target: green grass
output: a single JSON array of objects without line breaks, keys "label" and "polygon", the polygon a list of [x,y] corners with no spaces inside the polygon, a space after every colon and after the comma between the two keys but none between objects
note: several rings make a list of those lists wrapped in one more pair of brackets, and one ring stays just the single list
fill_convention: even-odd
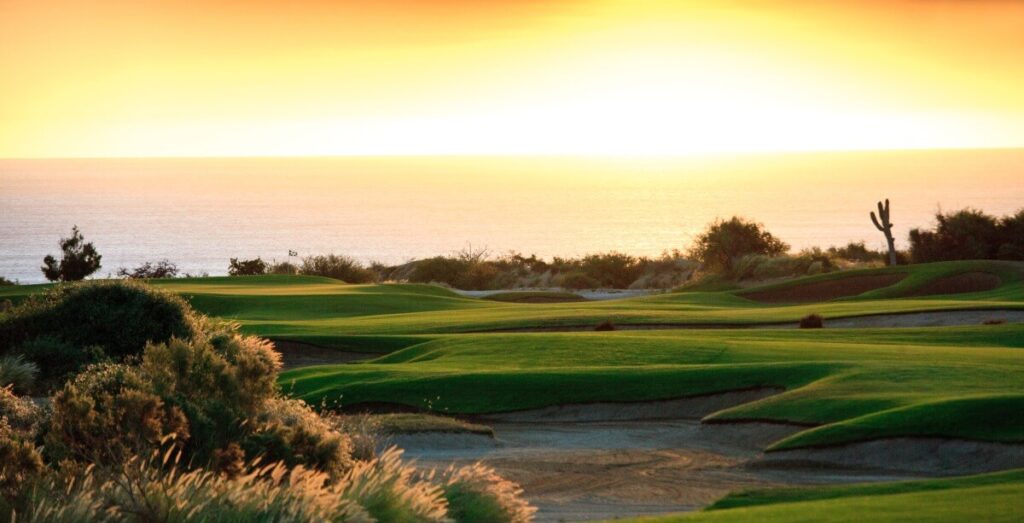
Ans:
[{"label": "green grass", "polygon": [[775,489],[748,491],[730,495],[702,512],[629,520],[637,523],[764,522],[844,521],[859,522],[922,521],[929,522],[970,521],[1019,522],[1024,511],[1024,471],[1017,470],[992,474],[944,479],[838,486]]},{"label": "green grass", "polygon": [[571,292],[549,291],[510,291],[508,292],[500,292],[484,296],[483,299],[494,301],[516,303],[542,303],[547,302],[551,303],[562,302],[578,302],[587,300],[578,294]]},{"label": "green grass", "polygon": [[996,441],[1024,441],[1024,418],[1015,414],[1024,406],[1024,374],[1024,324],[992,326],[894,329],[619,331],[610,333],[524,333],[443,335],[366,363],[303,368],[285,372],[280,379],[286,390],[310,402],[349,405],[367,402],[386,402],[459,414],[509,411],[569,403],[655,400],[766,386],[786,388],[784,393],[710,415],[712,421],[769,420],[814,426],[776,444],[778,449],[830,444],[892,436],[935,436]]},{"label": "green grass", "polygon": [[[754,302],[740,296],[745,290],[688,291],[609,301],[548,304],[509,303],[463,297],[445,289],[426,285],[349,285],[319,277],[279,276],[159,280],[152,283],[187,296],[198,310],[238,322],[247,333],[388,355],[368,363],[295,369],[281,375],[282,387],[314,404],[388,402],[452,413],[496,412],[592,401],[637,401],[678,397],[765,386],[784,388],[783,394],[713,414],[709,421],[770,420],[805,424],[810,428],[775,444],[774,450],[903,435],[938,436],[998,441],[1024,441],[1024,417],[1006,414],[1021,410],[1024,393],[1024,325],[905,329],[739,330],[684,330],[553,333],[481,333],[472,331],[559,326],[592,326],[609,319],[616,324],[727,325],[792,322],[813,311],[828,318],[882,313],[964,309],[1024,308],[1024,264],[988,261],[942,263],[827,274],[778,284],[780,288],[853,275],[899,271],[909,275],[889,288],[824,303],[779,306]],[[961,295],[901,298],[937,278],[973,271],[997,273],[1004,284],[994,290]],[[45,286],[0,287],[0,296],[19,300]]]}]

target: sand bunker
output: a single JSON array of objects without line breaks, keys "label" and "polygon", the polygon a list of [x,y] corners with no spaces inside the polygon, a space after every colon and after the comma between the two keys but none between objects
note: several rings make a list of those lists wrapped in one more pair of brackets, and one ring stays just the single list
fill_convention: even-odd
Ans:
[{"label": "sand bunker", "polygon": [[783,467],[853,468],[935,475],[964,475],[1024,467],[1024,445],[939,438],[888,438],[878,440],[818,448],[788,450],[767,453],[756,465],[760,466]]},{"label": "sand bunker", "polygon": [[776,289],[739,293],[742,297],[764,303],[806,303],[827,301],[845,297],[856,296],[866,292],[890,286],[904,279],[907,275],[903,273],[852,276],[831,280],[808,283]]},{"label": "sand bunker", "polygon": [[521,411],[483,415],[480,419],[487,421],[546,423],[557,422],[583,422],[682,419],[699,419],[714,412],[742,404],[756,401],[783,391],[781,388],[763,387],[760,388],[666,400],[642,402],[603,402],[561,405]]},{"label": "sand bunker", "polygon": [[288,369],[316,365],[339,364],[350,363],[379,357],[380,354],[355,352],[332,349],[306,343],[286,340],[272,340],[276,350],[281,354],[283,369]]},{"label": "sand bunker", "polygon": [[911,293],[907,296],[925,296],[981,292],[995,289],[1002,284],[1001,278],[993,273],[975,271],[937,279]]}]

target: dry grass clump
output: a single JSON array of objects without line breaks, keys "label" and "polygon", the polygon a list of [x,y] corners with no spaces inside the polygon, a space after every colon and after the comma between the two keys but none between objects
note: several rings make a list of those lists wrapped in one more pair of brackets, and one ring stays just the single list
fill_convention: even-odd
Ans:
[{"label": "dry grass clump", "polygon": [[11,387],[23,393],[30,391],[35,383],[36,377],[39,372],[38,366],[34,363],[25,359],[23,355],[10,355],[0,356],[0,387]]},{"label": "dry grass clump", "polygon": [[532,520],[536,510],[522,498],[523,491],[518,485],[501,477],[491,468],[479,463],[458,468],[450,467],[441,476],[442,488],[449,505],[448,514],[456,522],[526,523]]}]

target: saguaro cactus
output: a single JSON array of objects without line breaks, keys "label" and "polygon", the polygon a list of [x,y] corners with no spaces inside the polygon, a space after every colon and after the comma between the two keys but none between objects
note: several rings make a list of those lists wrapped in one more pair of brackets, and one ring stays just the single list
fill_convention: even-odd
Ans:
[{"label": "saguaro cactus", "polygon": [[876,228],[884,234],[888,244],[889,260],[889,265],[895,266],[897,262],[894,238],[892,234],[892,229],[893,225],[890,221],[890,210],[889,199],[884,199],[884,207],[882,202],[877,202],[878,213],[878,217],[873,210],[870,214],[871,219]]}]

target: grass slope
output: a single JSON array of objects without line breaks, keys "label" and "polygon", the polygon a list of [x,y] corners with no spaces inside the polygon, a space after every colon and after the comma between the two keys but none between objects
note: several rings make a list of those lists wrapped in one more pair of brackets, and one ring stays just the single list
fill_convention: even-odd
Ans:
[{"label": "grass slope", "polygon": [[315,404],[395,403],[442,412],[465,414],[518,410],[570,403],[664,399],[764,386],[786,388],[782,394],[713,414],[708,421],[769,420],[815,426],[778,443],[777,449],[831,444],[893,436],[935,436],[996,441],[1024,441],[1024,418],[1013,414],[1024,408],[1020,386],[1024,378],[1024,325],[1006,325],[947,328],[886,329],[621,331],[609,333],[536,333],[443,335],[366,363],[302,368],[284,373],[280,379],[286,390]]},{"label": "grass slope", "polygon": [[862,522],[914,521],[935,522],[960,521],[981,521],[1004,522],[1019,521],[1024,511],[1024,471],[1017,470],[993,474],[945,479],[842,486],[756,490],[730,495],[700,513],[634,519],[634,523],[688,523],[711,522],[839,521]]}]

